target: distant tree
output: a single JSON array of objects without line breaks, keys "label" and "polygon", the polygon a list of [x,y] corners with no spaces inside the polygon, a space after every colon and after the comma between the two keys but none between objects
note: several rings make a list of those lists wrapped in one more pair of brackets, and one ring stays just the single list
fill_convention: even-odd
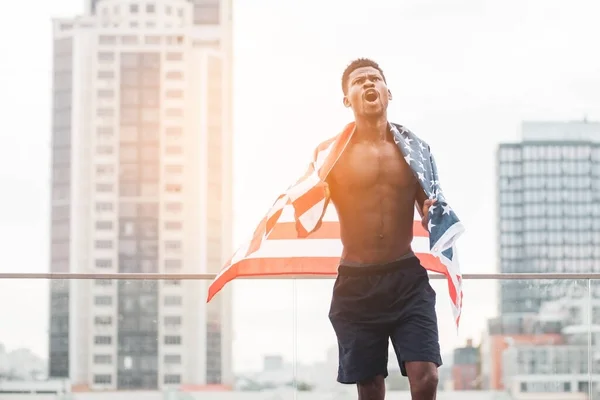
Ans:
[{"label": "distant tree", "polygon": [[305,382],[297,382],[296,387],[297,390],[300,391],[311,391],[313,390],[313,386]]}]

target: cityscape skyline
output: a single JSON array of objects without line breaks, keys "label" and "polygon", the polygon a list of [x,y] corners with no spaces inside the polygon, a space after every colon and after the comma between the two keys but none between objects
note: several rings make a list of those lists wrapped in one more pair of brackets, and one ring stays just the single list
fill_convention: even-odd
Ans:
[{"label": "cityscape skyline", "polygon": [[[326,5],[311,25],[320,29],[304,26],[297,20],[309,12],[261,0],[254,9],[243,2],[237,2],[236,51],[236,116],[235,242],[249,234],[259,216],[305,163],[315,143],[334,132],[350,117],[342,107],[338,80],[347,61],[358,56],[370,55],[382,65],[396,98],[390,108],[390,119],[405,124],[435,148],[452,149],[459,143],[473,142],[480,150],[467,160],[456,160],[455,152],[436,151],[445,191],[468,228],[459,245],[463,272],[495,272],[494,151],[498,142],[518,140],[520,120],[578,120],[587,115],[591,121],[600,119],[598,98],[599,78],[592,72],[600,66],[599,57],[586,50],[592,28],[575,18],[575,13],[546,11],[542,17],[534,12],[541,3],[527,2],[525,17],[516,2],[508,2],[500,9],[490,6],[486,10],[465,1],[459,14],[440,7],[432,10],[431,5],[412,4],[397,12],[402,23],[398,32],[415,40],[402,42],[403,55],[390,54],[386,46],[372,46],[370,34],[348,32],[347,41],[337,46],[339,35],[328,31],[333,23],[339,32],[349,26],[366,27],[361,7],[351,5],[343,20],[336,18],[335,4]],[[242,365],[256,365],[262,353],[269,352],[315,360],[332,344],[333,337],[325,317],[331,281],[252,281],[234,282],[234,319],[239,333],[234,338],[237,369]],[[2,117],[10,127],[37,128],[35,137],[2,135],[18,149],[12,155],[4,149],[2,182],[28,197],[39,198],[48,193],[47,176],[39,177],[47,164],[47,141],[40,144],[40,132],[48,132],[41,121],[18,120],[27,114],[22,111]],[[18,213],[6,213],[20,204],[11,198],[4,199],[0,220],[7,222],[0,232],[3,242],[17,241],[13,249],[8,249],[9,265],[2,267],[2,272],[42,272],[43,258],[22,251],[32,229],[39,247],[46,249],[45,225],[37,222],[48,210],[33,211],[42,203],[25,200]],[[496,300],[492,295],[494,284],[465,282],[465,307],[459,336],[453,328],[444,285],[436,280],[443,350],[463,343],[468,336],[477,342],[488,317],[494,316]],[[14,322],[23,317],[26,330],[41,332],[32,336],[15,328],[0,327],[0,337],[10,348],[25,344],[39,352],[47,325],[0,306],[0,316]],[[22,69],[36,76],[24,89],[1,77],[8,89],[2,102],[8,108],[10,95],[16,95],[16,106],[25,106],[20,90],[35,92],[48,85],[42,69]],[[581,61],[575,64],[553,57],[557,49],[540,46],[542,38],[565,52],[565,57]],[[30,290],[34,294],[43,289],[41,282],[19,282],[20,291]],[[535,53],[528,65],[513,66],[509,58],[526,56],[532,49]],[[14,304],[15,290],[3,285],[2,304]],[[475,202],[463,180],[465,175],[478,183]],[[296,51],[305,42],[315,43],[308,60]],[[572,27],[561,37],[550,28],[558,22]],[[390,11],[389,5],[377,1],[368,14]],[[443,38],[426,33],[435,24],[437,31],[454,29]],[[42,306],[22,305],[29,314],[43,315]],[[507,21],[516,31],[502,36],[497,30]],[[382,25],[394,27],[395,16],[381,14]],[[266,79],[282,83],[265,93],[261,91]],[[280,16],[276,21],[260,15],[261,6]],[[307,113],[323,125],[317,131],[312,122],[297,117]],[[20,69],[10,63],[5,67],[11,76],[19,76]],[[24,60],[40,64],[44,57],[27,55]],[[32,104],[44,116],[46,101]],[[21,178],[6,174],[15,170],[11,163],[16,161]],[[295,350],[291,334],[294,327],[299,328]],[[300,307],[294,320],[289,314],[294,303]],[[248,157],[247,148],[260,153],[263,157]],[[276,340],[265,339],[264,332],[275,332]],[[393,28],[385,27],[383,34],[393,35]],[[468,36],[473,29],[479,32],[478,38]],[[43,29],[39,31],[35,44],[43,37]],[[77,14],[63,5],[66,14]],[[319,88],[320,96],[314,97],[314,87]],[[295,148],[296,153],[276,150]],[[28,267],[15,268],[22,260]],[[309,0],[303,7],[317,6]],[[21,181],[33,182],[28,189]],[[34,172],[23,168],[33,164]],[[457,28],[456,17],[464,24]],[[486,80],[494,73],[494,83]],[[274,98],[281,104],[274,108]],[[248,111],[248,103],[256,109]]]}]

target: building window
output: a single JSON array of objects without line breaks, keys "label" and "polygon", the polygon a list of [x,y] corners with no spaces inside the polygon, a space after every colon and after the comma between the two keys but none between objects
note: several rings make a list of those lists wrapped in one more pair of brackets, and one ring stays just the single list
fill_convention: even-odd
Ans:
[{"label": "building window", "polygon": [[130,9],[130,13],[138,13],[139,11],[139,5],[137,4],[131,4],[129,8]]},{"label": "building window", "polygon": [[166,191],[169,193],[181,193],[181,185],[179,184],[167,184],[166,187]]},{"label": "building window", "polygon": [[182,229],[182,222],[176,221],[166,221],[164,225],[165,226],[165,230],[177,231],[181,231]]},{"label": "building window", "polygon": [[167,306],[181,306],[182,304],[182,297],[180,296],[165,296],[164,301],[164,305]]},{"label": "building window", "polygon": [[182,342],[181,337],[182,336],[176,335],[168,335],[164,337],[164,344],[167,345],[181,345]]},{"label": "building window", "polygon": [[96,185],[96,191],[102,193],[110,193],[114,191],[114,187],[113,184],[101,183],[97,184]]},{"label": "building window", "polygon": [[95,263],[96,268],[111,268],[112,266],[112,260],[110,259],[97,259],[96,258]]},{"label": "building window", "polygon": [[110,62],[114,61],[115,57],[114,53],[110,52],[101,52],[99,53],[98,54],[98,60],[102,62]]},{"label": "building window", "polygon": [[95,227],[96,225],[96,230],[112,230],[113,228],[113,222],[111,221],[96,221]]},{"label": "building window", "polygon": [[113,136],[113,128],[111,127],[105,126],[101,126],[97,128],[97,135],[100,137],[104,138],[108,138]]},{"label": "building window", "polygon": [[105,146],[97,146],[96,151],[98,155],[108,155],[113,154],[113,147],[111,146],[107,146],[103,145]]},{"label": "building window", "polygon": [[165,150],[166,154],[174,155],[178,155],[183,153],[182,148],[181,146],[167,146]]},{"label": "building window", "polygon": [[122,43],[126,45],[133,45],[137,44],[138,40],[138,37],[133,35],[126,35],[121,38]]},{"label": "building window", "polygon": [[167,384],[180,384],[181,382],[181,377],[180,375],[172,374],[166,374],[164,377],[164,383]]},{"label": "building window", "polygon": [[183,115],[183,110],[180,108],[170,108],[165,111],[167,117],[172,118],[182,117]]},{"label": "building window", "polygon": [[179,259],[165,259],[165,269],[168,271],[174,271],[178,270],[182,268],[182,261]]},{"label": "building window", "polygon": [[96,203],[96,210],[97,212],[101,212],[112,211],[113,209],[113,205],[112,203],[102,202],[98,202],[100,203]]},{"label": "building window", "polygon": [[112,380],[112,376],[107,374],[97,374],[95,375],[94,376],[94,384],[111,384]]},{"label": "building window", "polygon": [[171,203],[166,203],[166,207],[165,205],[166,210],[173,213],[177,213],[181,212],[183,207],[182,203],[177,203],[169,202]]},{"label": "building window", "polygon": [[96,354],[95,356],[94,354],[94,364],[112,364],[112,355],[106,354],[99,354],[101,355]]},{"label": "building window", "polygon": [[110,240],[96,240],[95,243],[95,248],[98,249],[112,249],[113,247],[113,242]]},{"label": "building window", "polygon": [[182,324],[181,317],[179,316],[165,316],[164,319],[164,324],[167,326],[179,326]]},{"label": "building window", "polygon": [[112,165],[97,165],[96,168],[96,174],[104,176],[105,175],[112,175],[114,171],[114,169]]},{"label": "building window", "polygon": [[164,363],[167,364],[181,364],[181,355],[175,354],[167,354],[165,355],[164,356]]},{"label": "building window", "polygon": [[166,97],[168,98],[175,99],[179,99],[183,98],[183,91],[178,89],[175,89],[171,90],[167,90],[166,93]]},{"label": "building window", "polygon": [[104,279],[100,280],[94,280],[94,282],[96,286],[105,287],[112,286],[112,280],[109,280]]},{"label": "building window", "polygon": [[169,251],[180,251],[182,247],[182,243],[179,241],[166,241],[165,244],[165,249]]},{"label": "building window", "polygon": [[114,109],[110,108],[101,108],[97,109],[97,116],[102,117],[113,117],[114,115]]},{"label": "building window", "polygon": [[164,286],[179,286],[181,285],[181,281],[179,280],[165,280],[164,282]]},{"label": "building window", "polygon": [[114,91],[109,89],[102,89],[98,90],[98,98],[105,99],[112,99],[114,96]]},{"label": "building window", "polygon": [[154,13],[155,11],[155,5],[153,4],[147,4],[146,7],[146,12],[149,13]]},{"label": "building window", "polygon": [[148,44],[153,45],[157,45],[161,43],[161,38],[160,36],[150,35],[145,37],[145,43]]},{"label": "building window", "polygon": [[94,324],[97,326],[111,326],[112,324],[112,317],[110,316],[96,316],[94,319]]},{"label": "building window", "polygon": [[183,73],[180,71],[168,71],[166,74],[166,78],[169,80],[182,80],[183,78]]},{"label": "building window", "polygon": [[110,336],[95,336],[94,339],[94,343],[97,345],[111,345],[112,343],[112,337]]},{"label": "building window", "polygon": [[168,52],[166,55],[166,60],[169,61],[182,61],[183,59],[183,53],[177,52]]},{"label": "building window", "polygon": [[112,304],[112,297],[110,296],[95,296],[94,300],[94,304],[97,306],[111,306]]},{"label": "building window", "polygon": [[165,131],[165,132],[168,137],[177,138],[181,137],[183,132],[181,127],[167,127]]},{"label": "building window", "polygon": [[100,70],[97,74],[98,79],[105,79],[109,80],[114,79],[115,76],[114,71],[104,70]]}]

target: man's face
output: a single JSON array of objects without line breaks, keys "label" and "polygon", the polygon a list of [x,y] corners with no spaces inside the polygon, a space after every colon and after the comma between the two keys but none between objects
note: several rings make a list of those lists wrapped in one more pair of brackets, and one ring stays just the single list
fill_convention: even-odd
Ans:
[{"label": "man's face", "polygon": [[351,107],[355,115],[370,118],[378,117],[384,114],[391,99],[391,94],[381,74],[376,68],[370,67],[362,67],[353,71],[349,76],[347,84],[347,93],[343,100],[346,107]]}]

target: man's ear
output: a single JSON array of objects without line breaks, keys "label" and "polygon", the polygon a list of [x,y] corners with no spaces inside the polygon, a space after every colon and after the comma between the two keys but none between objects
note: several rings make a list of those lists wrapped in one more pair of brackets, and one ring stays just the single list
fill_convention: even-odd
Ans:
[{"label": "man's ear", "polygon": [[389,100],[392,100],[393,96],[392,95],[391,90],[388,89],[388,96]]},{"label": "man's ear", "polygon": [[347,108],[349,108],[351,105],[349,100],[347,96],[344,96],[343,101],[344,106]]}]

